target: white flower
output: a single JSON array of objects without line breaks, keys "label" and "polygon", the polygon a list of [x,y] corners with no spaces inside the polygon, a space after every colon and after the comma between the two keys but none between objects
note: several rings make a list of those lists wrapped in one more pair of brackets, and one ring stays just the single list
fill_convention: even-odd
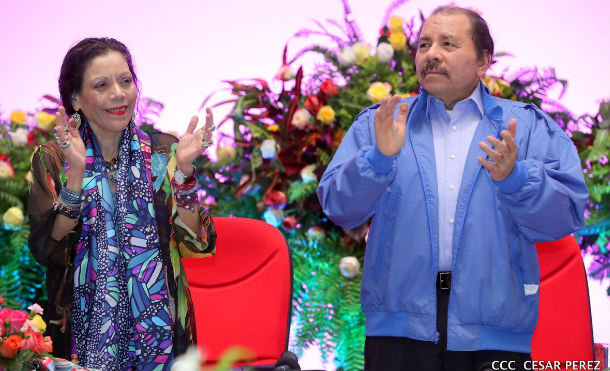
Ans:
[{"label": "white flower", "polygon": [[377,46],[376,55],[379,61],[382,62],[389,62],[392,58],[394,54],[394,49],[389,43],[383,42]]},{"label": "white flower", "polygon": [[276,75],[276,78],[285,81],[287,81],[291,79],[295,76],[294,72],[291,66],[286,64],[285,64],[281,66]]},{"label": "white flower", "polygon": [[266,159],[271,159],[275,157],[277,150],[276,146],[277,148],[276,141],[273,139],[265,139],[261,144],[260,148],[262,157]]},{"label": "white flower", "polygon": [[309,122],[311,115],[306,108],[297,108],[293,116],[292,121],[292,125],[297,128],[302,130],[303,129],[304,129]]},{"label": "white flower", "polygon": [[35,313],[41,315],[43,315],[43,309],[39,304],[35,303],[34,304],[28,307],[27,309],[34,312]]},{"label": "white flower", "polygon": [[196,345],[191,345],[186,351],[186,352],[179,356],[177,356],[171,368],[171,371],[186,371],[199,370],[204,359],[204,358],[198,349]]},{"label": "white flower", "polygon": [[269,206],[265,212],[264,211],[263,217],[265,221],[269,224],[273,225],[274,227],[278,227],[281,223],[284,217],[284,215],[283,211],[276,208],[270,207]]},{"label": "white flower", "polygon": [[300,173],[303,183],[306,183],[317,180],[317,179],[316,175],[312,172],[316,169],[316,165],[312,164],[304,167],[303,168]]},{"label": "white flower", "polygon": [[26,128],[20,127],[13,131],[9,131],[8,133],[12,140],[14,144],[18,146],[27,144],[28,131]]},{"label": "white flower", "polygon": [[356,60],[356,54],[352,47],[345,47],[340,50],[339,57],[339,63],[344,66],[350,66],[354,64]]},{"label": "white flower", "polygon": [[360,272],[360,264],[357,258],[352,256],[348,256],[342,258],[338,265],[338,268],[343,276],[350,279],[356,277]]}]

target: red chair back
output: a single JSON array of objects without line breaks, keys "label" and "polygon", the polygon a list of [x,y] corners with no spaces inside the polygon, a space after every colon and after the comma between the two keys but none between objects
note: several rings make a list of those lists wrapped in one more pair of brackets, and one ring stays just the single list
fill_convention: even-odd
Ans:
[{"label": "red chair back", "polygon": [[217,248],[215,257],[198,259],[182,259],[190,287],[195,313],[198,346],[207,353],[207,362],[214,363],[230,347],[238,345],[251,349],[256,355],[256,360],[247,364],[259,365],[264,364],[273,365],[287,348],[290,322],[292,293],[292,270],[290,254],[284,237],[276,228],[262,221],[253,219],[217,217],[213,219],[217,233]]},{"label": "red chair back", "polygon": [[565,361],[583,361],[594,360],[593,333],[587,279],[579,246],[574,237],[570,235],[560,240],[536,244],[541,274],[541,281],[539,299],[539,315],[538,324],[532,340],[532,360],[547,361],[561,361],[563,366]]}]

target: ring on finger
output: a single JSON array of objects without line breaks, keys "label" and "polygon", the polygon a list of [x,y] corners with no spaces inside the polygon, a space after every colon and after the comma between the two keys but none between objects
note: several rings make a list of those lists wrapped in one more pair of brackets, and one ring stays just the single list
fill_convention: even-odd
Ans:
[{"label": "ring on finger", "polygon": [[60,147],[63,149],[67,149],[69,147],[71,143],[68,141],[62,141],[64,142],[59,142]]}]

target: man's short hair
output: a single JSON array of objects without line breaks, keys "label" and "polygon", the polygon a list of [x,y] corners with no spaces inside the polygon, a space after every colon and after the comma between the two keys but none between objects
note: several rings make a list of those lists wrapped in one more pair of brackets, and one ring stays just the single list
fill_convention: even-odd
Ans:
[{"label": "man's short hair", "polygon": [[[484,50],[487,50],[490,56],[493,57],[494,49],[494,43],[487,24],[485,20],[476,12],[470,9],[454,6],[441,6],[436,8],[428,18],[438,14],[443,15],[451,15],[460,13],[465,15],[469,18],[471,25],[471,37],[474,44],[477,55],[477,58],[482,59],[484,55]],[[418,36],[418,40],[421,33],[421,27]]]}]

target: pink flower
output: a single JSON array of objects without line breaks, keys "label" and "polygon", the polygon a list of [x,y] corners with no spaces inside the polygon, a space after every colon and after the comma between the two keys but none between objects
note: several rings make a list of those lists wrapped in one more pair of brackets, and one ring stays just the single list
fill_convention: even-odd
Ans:
[{"label": "pink flower", "polygon": [[33,312],[40,315],[43,315],[44,310],[43,309],[39,304],[35,303],[27,308],[27,309]]},{"label": "pink flower", "polygon": [[47,345],[45,344],[45,340],[40,332],[29,329],[25,332],[23,341],[20,348],[23,350],[30,349],[39,354],[43,353],[47,349]]},{"label": "pink flower", "polygon": [[22,311],[7,309],[9,308],[3,308],[0,312],[0,322],[3,323],[10,322],[10,331],[16,332],[20,330],[29,316],[28,314]]}]

